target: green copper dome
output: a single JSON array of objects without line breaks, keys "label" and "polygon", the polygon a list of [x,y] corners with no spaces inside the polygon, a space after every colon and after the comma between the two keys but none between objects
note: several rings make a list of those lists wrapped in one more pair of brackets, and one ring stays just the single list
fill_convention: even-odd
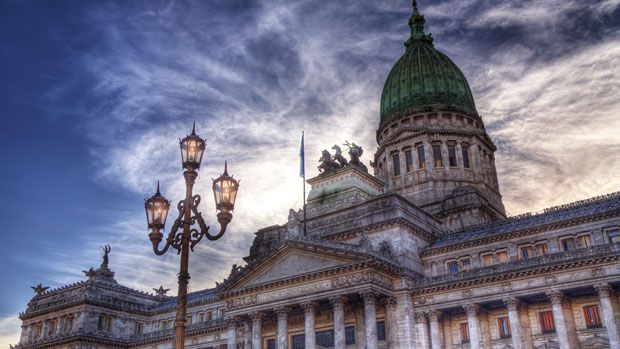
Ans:
[{"label": "green copper dome", "polygon": [[401,115],[413,112],[430,110],[438,108],[452,110],[470,114],[477,115],[474,100],[467,81],[460,69],[444,54],[434,48],[431,35],[424,32],[424,18],[418,11],[416,1],[413,0],[414,11],[408,23],[411,29],[411,35],[405,44],[406,51],[393,67],[386,80],[381,97],[380,126],[384,125],[392,119]]}]

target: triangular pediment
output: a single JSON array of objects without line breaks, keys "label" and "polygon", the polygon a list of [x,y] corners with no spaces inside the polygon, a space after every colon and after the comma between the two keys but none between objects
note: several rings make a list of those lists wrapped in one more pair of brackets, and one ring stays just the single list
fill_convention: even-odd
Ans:
[{"label": "triangular pediment", "polygon": [[601,337],[597,335],[596,335],[592,337],[587,339],[580,344],[581,349],[582,348],[589,348],[587,349],[593,348],[591,349],[598,348],[609,348],[609,340],[606,338]]},{"label": "triangular pediment", "polygon": [[307,246],[298,241],[291,241],[283,244],[271,253],[265,258],[248,266],[246,270],[223,288],[228,291],[236,289],[242,289],[259,285],[298,277],[361,262],[368,259],[368,256],[361,255],[358,251],[349,253],[345,244],[340,248],[319,248],[315,245],[309,244]]}]

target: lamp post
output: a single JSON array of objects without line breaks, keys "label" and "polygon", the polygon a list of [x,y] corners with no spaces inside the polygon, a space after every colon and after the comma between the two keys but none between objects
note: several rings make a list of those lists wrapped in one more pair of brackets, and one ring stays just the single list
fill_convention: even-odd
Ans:
[{"label": "lamp post", "polygon": [[[193,186],[197,177],[205,146],[205,141],[195,134],[195,124],[192,133],[180,141],[183,172],[186,184],[186,195],[184,200],[180,200],[177,206],[179,213],[168,234],[165,244],[161,250],[158,246],[162,240],[167,215],[170,207],[170,202],[160,194],[159,182],[155,195],[145,200],[145,205],[148,227],[151,231],[149,235],[155,255],[164,255],[171,246],[181,255],[180,270],[178,277],[178,302],[176,320],[176,330],[175,345],[176,349],[184,348],[187,295],[187,285],[190,278],[188,271],[189,250],[193,250],[195,246],[204,237],[210,240],[217,240],[222,237],[231,219],[239,183],[227,173],[227,163],[222,175],[213,181],[213,191],[216,203],[217,217],[220,227],[219,234],[213,235],[209,234],[209,229],[197,208],[201,199],[199,195],[193,195]],[[198,223],[198,229],[191,227]]]}]

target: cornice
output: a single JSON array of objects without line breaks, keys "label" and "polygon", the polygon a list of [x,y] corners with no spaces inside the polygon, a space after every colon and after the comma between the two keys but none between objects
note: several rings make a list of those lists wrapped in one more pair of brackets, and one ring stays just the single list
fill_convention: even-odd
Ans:
[{"label": "cornice", "polygon": [[[561,257],[566,256],[568,252],[563,252],[555,254],[558,260],[545,263],[540,262],[554,256],[549,255],[526,261],[509,262],[504,265],[497,265],[489,267],[492,270],[487,274],[483,274],[486,268],[476,268],[464,273],[460,276],[450,280],[450,275],[438,276],[439,282],[433,282],[432,277],[421,279],[411,285],[412,296],[436,292],[464,288],[520,278],[534,276],[540,276],[541,274],[555,272],[572,268],[611,262],[616,262],[620,260],[620,247],[609,245],[596,245],[591,248],[580,251],[573,252],[574,257],[569,259],[562,259]],[[442,278],[449,278],[445,281],[441,281]]]},{"label": "cornice", "polygon": [[431,247],[420,254],[422,258],[431,256],[456,250],[478,246],[506,240],[533,234],[537,234],[542,232],[564,228],[609,218],[620,216],[620,211],[611,211],[613,212],[608,212],[581,217],[569,219],[562,221],[546,224],[543,223],[539,226],[532,228],[522,228],[496,235],[484,237],[479,239],[468,240],[461,242],[436,248]]}]

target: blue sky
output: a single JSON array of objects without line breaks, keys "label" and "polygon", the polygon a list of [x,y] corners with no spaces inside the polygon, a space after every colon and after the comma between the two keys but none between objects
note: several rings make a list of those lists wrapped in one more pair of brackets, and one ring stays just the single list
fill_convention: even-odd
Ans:
[{"label": "blue sky", "polygon": [[[314,162],[322,149],[349,139],[364,146],[367,162],[376,147],[374,135],[378,122],[379,97],[385,77],[404,49],[410,0],[181,1],[54,1],[4,0],[0,2],[0,149],[4,164],[0,183],[2,232],[0,275],[4,285],[0,295],[0,345],[16,342],[20,325],[16,317],[33,295],[29,287],[40,282],[53,287],[84,279],[81,270],[100,264],[100,244],[112,244],[111,265],[121,283],[144,290],[163,285],[176,291],[177,256],[156,257],[151,252],[144,221],[143,198],[151,194],[158,179],[167,198],[180,200],[183,189],[177,140],[188,132],[194,119],[208,147],[196,190],[203,195],[203,215],[215,223],[209,179],[217,176],[228,158],[230,172],[242,180],[235,217],[227,235],[216,243],[203,243],[191,257],[192,290],[209,287],[228,274],[231,265],[245,255],[257,228],[284,222],[289,208],[301,206],[301,186],[297,174],[299,132],[305,128],[309,176],[316,173]],[[509,213],[518,214],[618,190],[620,186],[620,98],[620,0],[583,1],[571,0],[447,0],[419,2],[437,47],[452,58],[468,77],[479,110],[498,149],[496,156],[502,194]]]}]

